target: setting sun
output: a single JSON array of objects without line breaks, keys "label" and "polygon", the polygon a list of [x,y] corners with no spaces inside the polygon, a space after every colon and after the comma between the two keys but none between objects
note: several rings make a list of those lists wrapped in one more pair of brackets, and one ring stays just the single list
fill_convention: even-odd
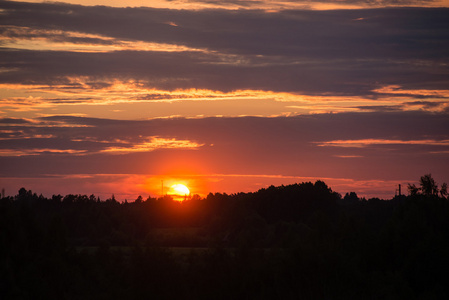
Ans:
[{"label": "setting sun", "polygon": [[185,185],[181,184],[175,184],[171,186],[171,188],[172,192],[176,195],[182,196],[189,195],[190,193],[190,191]]}]

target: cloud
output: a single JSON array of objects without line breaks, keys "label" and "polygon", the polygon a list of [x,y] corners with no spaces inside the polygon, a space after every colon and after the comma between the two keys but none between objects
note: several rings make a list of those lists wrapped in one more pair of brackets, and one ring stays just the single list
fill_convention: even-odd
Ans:
[{"label": "cloud", "polygon": [[137,51],[160,51],[171,52],[194,51],[203,51],[200,49],[196,49],[178,45],[139,41],[123,40],[100,35],[69,31],[46,29],[37,29],[28,27],[10,26],[7,25],[0,27],[1,32],[0,45],[5,48],[40,51],[44,50],[49,51],[59,51],[76,52],[95,53],[132,50]]},{"label": "cloud", "polygon": [[[72,139],[71,143],[66,140],[58,140],[52,135],[24,135],[12,137],[0,138],[0,156],[18,156],[54,154],[85,155],[90,155],[99,153],[112,154],[116,155],[121,154],[126,154],[140,152],[149,152],[161,149],[187,149],[194,150],[205,145],[186,140],[177,140],[173,138],[168,138],[150,137],[147,142],[138,143],[134,143],[127,141],[100,141],[93,139]],[[80,147],[86,149],[68,149],[63,144],[73,144],[78,148]],[[52,141],[59,141],[56,144]],[[9,133],[4,131],[2,133]]]},{"label": "cloud", "polygon": [[376,7],[395,6],[428,5],[437,4],[439,1],[429,0],[342,0],[324,0],[318,1],[306,0],[302,1],[292,0],[283,1],[271,0],[237,0],[229,1],[219,0],[217,1],[203,0],[188,1],[193,2],[211,4],[222,7],[231,6],[236,6],[240,8],[265,7],[269,7],[272,9],[289,9],[301,7],[302,8],[318,8],[325,9],[341,7],[341,8],[348,7],[352,5],[358,5],[358,7]]},{"label": "cloud", "polygon": [[316,143],[322,147],[348,147],[361,148],[370,146],[381,145],[419,145],[442,146],[449,146],[449,140],[398,140],[376,139],[363,139],[359,140],[335,140]]},{"label": "cloud", "polygon": [[390,86],[385,86],[372,90],[376,93],[381,94],[393,95],[406,96],[411,96],[419,98],[442,98],[446,99],[449,98],[449,89],[439,90],[431,89],[433,90],[425,89],[419,89],[421,90],[413,89],[407,90],[398,85],[388,85]]},{"label": "cloud", "polygon": [[[150,52],[134,52],[122,51],[110,53],[79,53],[32,51],[3,51],[3,66],[7,68],[15,68],[16,72],[0,73],[0,82],[14,84],[28,84],[42,86],[49,85],[56,92],[59,86],[62,91],[79,90],[85,92],[88,87],[93,94],[98,86],[115,82],[125,82],[133,81],[139,84],[141,88],[149,90],[153,89],[166,91],[195,89],[228,92],[239,90],[260,90],[278,92],[296,93],[308,95],[326,95],[369,96],[378,95],[378,84],[372,81],[379,80],[386,82],[402,82],[405,90],[410,90],[409,85],[415,85],[430,92],[434,89],[428,85],[439,85],[439,92],[444,90],[446,82],[443,77],[433,79],[427,68],[422,70],[418,67],[412,70],[410,66],[402,66],[375,61],[365,66],[363,71],[356,61],[350,61],[344,66],[334,62],[324,61],[312,62],[306,65],[266,66],[248,65],[236,63],[233,65],[221,64],[219,59],[213,57],[190,52],[172,53]],[[78,78],[89,79],[86,86]],[[408,93],[410,97],[421,96]],[[398,97],[405,94],[393,94]]]},{"label": "cloud", "polygon": [[[349,189],[371,195],[383,182],[396,183],[417,178],[429,171],[440,181],[448,181],[446,166],[448,162],[449,119],[447,114],[415,112],[390,112],[319,114],[290,117],[260,118],[255,117],[186,119],[182,118],[131,121],[62,116],[45,117],[38,119],[0,119],[0,178],[17,178],[15,182],[20,182],[20,178],[36,178],[44,174],[57,176],[77,174],[111,174],[128,174],[160,180],[158,176],[192,178],[209,178],[203,188],[205,192],[214,191],[238,192],[246,184],[246,191],[255,190],[270,184],[288,184],[305,178],[322,179],[339,191],[345,192]],[[113,187],[115,182],[111,176],[109,187]],[[91,186],[86,191],[100,191]],[[141,188],[141,194],[150,190]],[[47,184],[41,179],[42,187]],[[118,193],[115,189],[105,190]],[[80,185],[85,186],[86,179]]]},{"label": "cloud", "polygon": [[41,149],[29,149],[25,150],[9,149],[0,149],[0,156],[4,157],[19,156],[28,156],[32,155],[49,154],[73,154],[77,155],[82,154],[86,152],[85,150],[63,149],[61,149],[39,148]]},{"label": "cloud", "polygon": [[[63,3],[36,3],[1,1],[0,36],[0,175],[9,178],[36,178],[43,174],[58,176],[80,174],[132,174],[144,176],[148,174],[206,175],[219,174],[280,176],[279,182],[297,178],[329,178],[352,179],[368,184],[375,182],[389,182],[409,176],[418,178],[430,169],[435,176],[446,177],[448,112],[449,14],[448,8],[393,8],[335,10],[291,9],[295,2],[235,1],[224,9],[176,9],[137,7],[80,6]],[[344,1],[344,5],[368,7],[396,5],[392,2]],[[195,1],[189,4],[212,7],[231,3]],[[321,1],[322,7],[339,6],[333,1]],[[270,4],[273,10],[255,9]],[[318,6],[311,2],[302,2],[303,5]]]},{"label": "cloud", "polygon": [[[447,41],[442,39],[445,35],[444,24],[448,23],[446,9],[401,9],[330,11],[307,11],[301,10],[270,13],[256,10],[246,11],[207,10],[203,11],[187,10],[174,10],[147,8],[131,8],[89,7],[64,4],[42,4],[19,3],[15,4],[7,2],[0,6],[5,10],[1,24],[11,26],[30,27],[36,30],[61,30],[65,32],[76,32],[119,39],[183,45],[195,48],[207,49],[236,54],[287,55],[299,58],[306,56],[347,58],[348,57],[364,59],[368,57],[410,58],[418,56],[417,50],[426,50],[419,53],[419,59],[435,57],[431,54],[447,56],[441,47],[428,47],[422,42],[429,42],[447,45]],[[363,22],[352,21],[363,16]],[[176,27],[168,25],[170,22],[177,23]],[[413,34],[411,39],[407,39],[407,34]]]},{"label": "cloud", "polygon": [[[447,3],[443,0],[442,1],[434,0],[385,0],[381,1],[377,0],[323,0],[319,1],[311,0],[240,0],[225,1],[221,0],[214,1],[208,0],[157,0],[151,2],[143,0],[129,0],[125,2],[117,0],[65,0],[60,2],[93,6],[98,5],[117,7],[141,7],[168,8],[197,10],[208,9],[250,10],[255,9],[260,9],[272,12],[281,10],[292,9],[309,9],[318,10],[341,9],[354,9],[380,7],[397,7],[408,6],[431,7],[447,7]],[[28,2],[38,3],[43,1],[35,0],[28,0]]]},{"label": "cloud", "polygon": [[[0,74],[0,81],[10,83],[61,84],[69,78],[84,76],[93,78],[93,82],[103,79],[140,80],[149,88],[169,90],[180,89],[203,89],[227,92],[237,90],[259,90],[310,94],[359,95],[374,95],[379,87],[399,85],[405,90],[443,90],[448,84],[446,79],[449,41],[445,28],[449,26],[447,9],[384,9],[319,11],[291,10],[272,13],[256,10],[231,11],[223,10],[174,10],[150,8],[118,8],[42,3],[38,4],[2,2],[0,6],[3,10],[1,23],[7,44],[3,45],[0,67],[10,71]],[[37,47],[38,51],[12,49],[12,39],[23,49]],[[55,51],[55,42],[59,43],[59,51]],[[91,53],[91,51],[109,51],[106,53]],[[33,44],[32,39],[38,39],[40,44]],[[179,26],[170,26],[171,21]],[[143,45],[160,45],[154,47]]]},{"label": "cloud", "polygon": [[[425,155],[431,151],[447,151],[447,131],[449,119],[446,114],[435,114],[415,112],[403,113],[389,113],[358,113],[324,114],[306,116],[267,118],[242,117],[236,118],[172,119],[158,119],[143,121],[125,121],[72,117],[48,117],[23,125],[18,120],[14,126],[10,124],[0,127],[4,139],[0,140],[0,149],[7,151],[14,149],[22,153],[33,152],[37,149],[44,149],[86,151],[77,153],[90,155],[68,155],[64,164],[76,169],[109,168],[108,153],[123,153],[122,158],[116,157],[117,167],[133,172],[140,172],[138,160],[144,160],[162,173],[165,167],[175,166],[177,162],[181,164],[195,165],[199,168],[214,169],[234,173],[243,168],[246,173],[251,170],[265,173],[264,169],[284,175],[300,175],[307,170],[313,173],[320,171],[312,166],[319,161],[323,173],[347,173],[352,167],[343,167],[337,156],[361,156],[367,167],[379,159],[397,159],[396,166],[407,161],[409,155]],[[52,158],[51,153],[45,151],[40,155],[44,161],[57,160],[42,167],[50,173],[49,169],[58,166],[58,158]],[[386,146],[394,150],[388,155],[371,146]],[[17,172],[10,161],[6,163],[3,172]],[[33,164],[25,168],[38,172],[40,166]],[[320,147],[321,144],[335,147]],[[428,160],[431,165],[435,157]],[[75,173],[86,173],[79,170]]]},{"label": "cloud", "polygon": [[[259,90],[237,90],[226,92],[204,89],[185,89],[163,90],[148,86],[145,80],[124,79],[126,80],[83,76],[79,77],[67,77],[51,84],[38,83],[18,84],[0,83],[0,90],[4,91],[5,95],[17,93],[16,96],[3,98],[0,104],[3,114],[10,116],[32,118],[53,115],[73,115],[106,118],[133,119],[171,117],[178,116],[192,118],[216,116],[239,116],[246,115],[272,117],[274,116],[308,114],[334,112],[332,113],[374,111],[400,111],[421,110],[435,112],[445,112],[449,105],[445,97],[446,90],[434,91],[430,90],[410,91],[402,88],[399,96],[376,92],[385,88],[376,89],[375,94],[370,96],[318,95],[306,95],[295,92],[279,92]],[[432,95],[422,100],[422,92]]]},{"label": "cloud", "polygon": [[200,147],[204,146],[204,144],[200,144],[187,140],[177,140],[173,138],[170,139],[157,137],[150,137],[149,141],[138,144],[129,144],[125,146],[113,147],[108,147],[101,151],[101,153],[116,154],[124,154],[136,152],[150,152],[159,149],[197,149]]},{"label": "cloud", "polygon": [[[187,149],[192,150],[200,148],[205,145],[184,139],[178,139],[169,137],[151,136],[141,134],[135,135],[131,135],[125,131],[133,128],[135,123],[124,123],[132,126],[123,126],[122,122],[90,119],[96,123],[90,124],[85,124],[88,119],[82,119],[70,117],[59,117],[57,118],[44,118],[40,121],[36,120],[30,121],[25,120],[7,119],[2,119],[4,126],[0,125],[0,156],[16,156],[58,154],[81,155],[92,155],[101,153],[108,154],[123,154],[154,151],[160,149]],[[122,134],[115,134],[109,131],[106,135],[101,134],[104,129],[98,128],[102,124],[105,126],[109,125],[110,130],[114,131],[114,128],[121,128]],[[84,130],[88,128],[97,128],[97,130]],[[75,120],[83,120],[79,123]],[[67,129],[71,134],[67,134]]]}]

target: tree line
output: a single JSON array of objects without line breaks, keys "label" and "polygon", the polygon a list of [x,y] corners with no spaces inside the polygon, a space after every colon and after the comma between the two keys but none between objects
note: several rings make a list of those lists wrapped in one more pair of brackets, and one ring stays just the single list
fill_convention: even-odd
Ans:
[{"label": "tree line", "polygon": [[13,197],[3,197],[0,202],[0,291],[3,299],[88,299],[139,298],[172,299],[176,297],[191,299],[230,298],[293,299],[345,299],[349,298],[440,299],[449,295],[447,271],[449,267],[449,203],[444,183],[439,189],[430,174],[421,177],[418,191],[410,190],[409,196],[401,195],[389,200],[371,199],[359,199],[355,193],[348,193],[343,197],[321,181],[266,188],[253,193],[221,194],[210,194],[203,199],[196,197],[189,201],[177,202],[169,197],[143,199],[139,197],[133,202],[119,203],[112,197],[103,201],[93,195],[55,195],[48,199],[23,188]]}]

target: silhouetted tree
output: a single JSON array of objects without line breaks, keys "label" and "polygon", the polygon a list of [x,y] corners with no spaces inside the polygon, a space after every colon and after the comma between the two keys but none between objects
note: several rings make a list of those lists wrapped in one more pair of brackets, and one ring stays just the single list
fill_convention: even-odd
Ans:
[{"label": "silhouetted tree", "polygon": [[447,187],[447,183],[443,183],[441,186],[440,190],[440,194],[442,198],[446,198],[448,195]]},{"label": "silhouetted tree", "polygon": [[[353,191],[344,197],[355,201],[350,205],[339,205],[341,197],[320,181],[261,189],[254,193],[222,194],[209,194],[206,199],[194,199],[180,203],[168,196],[157,199],[149,197],[145,202],[123,204],[111,199],[101,202],[93,196],[76,195],[58,196],[47,199],[23,188],[18,195],[0,200],[0,295],[5,299],[114,299],[118,298],[193,299],[385,299],[447,299],[449,295],[449,260],[446,255],[449,251],[449,201],[442,198],[447,197],[447,184],[442,184],[437,198],[433,188],[429,198],[422,188],[411,185],[418,196],[396,197],[390,201],[374,198],[361,202]],[[436,186],[435,182],[424,176],[426,184]]]},{"label": "silhouetted tree", "polygon": [[32,196],[32,192],[31,190],[27,191],[26,189],[22,187],[18,192],[18,195],[16,196],[16,200],[20,201],[24,201],[31,200]]},{"label": "silhouetted tree", "polygon": [[355,203],[359,201],[359,198],[355,192],[349,192],[351,193],[346,193],[343,199],[346,202],[351,203]]},{"label": "silhouetted tree", "polygon": [[423,176],[421,176],[420,181],[421,190],[423,194],[429,196],[433,195],[437,196],[438,194],[438,187],[435,181],[432,177],[431,174],[426,174]]},{"label": "silhouetted tree", "polygon": [[66,204],[70,203],[74,203],[76,198],[76,195],[70,194],[66,195],[63,199],[63,202]]},{"label": "silhouetted tree", "polygon": [[410,195],[413,196],[417,195],[418,194],[420,189],[418,187],[417,188],[415,184],[408,184],[408,190]]},{"label": "silhouetted tree", "polygon": [[55,203],[61,203],[61,202],[63,198],[63,196],[59,194],[57,195],[52,195],[52,202]]}]

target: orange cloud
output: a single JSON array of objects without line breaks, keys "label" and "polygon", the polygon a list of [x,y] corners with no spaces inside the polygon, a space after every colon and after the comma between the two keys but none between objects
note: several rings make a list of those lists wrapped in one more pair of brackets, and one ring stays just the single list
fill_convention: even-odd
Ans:
[{"label": "orange cloud", "polygon": [[375,89],[372,91],[381,94],[389,94],[415,96],[423,96],[437,98],[449,98],[449,90],[434,90],[422,89],[410,90],[404,89],[399,85],[390,85]]},{"label": "orange cloud", "polygon": [[422,145],[445,146],[449,146],[449,140],[400,140],[378,139],[361,139],[357,140],[337,140],[322,142],[317,142],[317,146],[321,146],[322,147],[326,146],[337,147],[348,147],[361,148],[374,145]]},{"label": "orange cloud", "polygon": [[[129,0],[125,2],[120,0],[61,0],[58,2],[86,5],[103,5],[115,7],[146,7],[177,9],[191,9],[195,10],[204,9],[226,9],[230,10],[245,9],[262,9],[271,12],[276,12],[280,10],[291,9],[329,10],[340,9],[353,9],[370,8],[411,6],[424,7],[447,7],[449,4],[447,0],[427,1],[407,1],[403,3],[399,1],[394,2],[392,1],[346,1],[311,1],[307,0],[299,1],[271,0],[265,0],[261,1],[257,0],[235,1],[211,1],[199,0],[195,1],[189,0],[154,0],[150,1],[144,0]],[[43,1],[39,0],[29,0],[27,2],[39,3]],[[11,0],[14,1],[23,1],[21,0]]]},{"label": "orange cloud", "polygon": [[175,52],[191,51],[198,52],[211,52],[204,49],[193,48],[182,45],[162,43],[124,40],[95,34],[71,31],[53,30],[14,26],[0,26],[3,30],[3,36],[0,36],[0,42],[3,47],[16,49],[42,51],[59,51],[76,52],[101,53],[115,51],[152,51]]},{"label": "orange cloud", "polygon": [[38,148],[36,149],[0,149],[0,156],[27,156],[45,154],[72,154],[77,155],[84,154],[88,151],[86,150],[62,149]]},{"label": "orange cloud", "polygon": [[[149,81],[114,78],[93,78],[89,76],[66,76],[50,84],[20,84],[0,83],[0,91],[3,96],[0,103],[1,113],[9,117],[30,117],[56,115],[71,115],[108,118],[129,118],[203,117],[218,116],[261,116],[268,117],[310,114],[353,112],[373,111],[380,110],[442,112],[449,108],[449,102],[445,97],[449,97],[449,90],[404,90],[397,86],[384,87],[373,91],[383,96],[374,99],[368,96],[305,95],[299,93],[279,92],[259,90],[236,90],[228,92],[206,89],[184,89],[164,90],[151,87]],[[185,101],[209,101],[203,105],[194,104],[186,106]],[[432,97],[417,101],[416,97]],[[238,100],[239,105],[230,101]],[[110,108],[104,109],[107,104]]]},{"label": "orange cloud", "polygon": [[187,140],[177,140],[173,138],[169,139],[157,137],[151,137],[149,141],[143,143],[137,144],[131,144],[131,142],[128,146],[116,147],[109,147],[99,152],[113,154],[125,154],[137,152],[148,152],[153,151],[159,149],[197,149],[205,145],[201,144]]},{"label": "orange cloud", "polygon": [[[160,149],[185,149],[194,150],[206,145],[190,141],[191,140],[179,140],[172,138],[161,138],[156,136],[154,137],[150,137],[148,141],[141,143],[133,143],[115,139],[111,141],[100,141],[88,138],[84,139],[72,139],[73,142],[92,141],[103,144],[108,143],[120,143],[124,146],[111,146],[99,151],[91,151],[87,149],[70,149],[40,148],[36,148],[26,149],[22,148],[18,149],[0,149],[0,156],[20,156],[46,154],[65,154],[82,155],[102,153],[111,154],[125,154],[141,152],[149,152]],[[56,136],[50,135],[21,135],[16,137],[2,138],[0,140],[29,139],[35,138],[38,139],[53,138]]]},{"label": "orange cloud", "polygon": [[22,131],[4,130],[0,130],[0,133],[3,134],[10,134],[10,137],[1,137],[0,140],[5,140],[24,139],[37,139],[50,138],[54,138],[57,137],[51,134],[44,134],[46,135],[40,134],[26,134]]}]

